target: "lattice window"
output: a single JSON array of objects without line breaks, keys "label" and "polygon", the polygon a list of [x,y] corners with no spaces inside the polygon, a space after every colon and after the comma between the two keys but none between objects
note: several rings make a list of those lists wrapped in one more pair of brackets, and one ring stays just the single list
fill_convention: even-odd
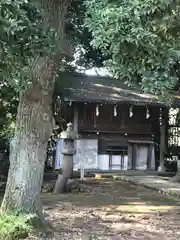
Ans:
[{"label": "lattice window", "polygon": [[175,109],[171,108],[170,107],[169,114],[169,126],[175,126],[180,125],[180,112],[178,108]]},{"label": "lattice window", "polygon": [[180,127],[170,127],[168,133],[168,145],[171,146],[180,146]]},{"label": "lattice window", "polygon": [[168,145],[171,146],[180,146],[180,112],[178,108],[174,109],[172,107],[169,111],[169,121],[168,138]]}]

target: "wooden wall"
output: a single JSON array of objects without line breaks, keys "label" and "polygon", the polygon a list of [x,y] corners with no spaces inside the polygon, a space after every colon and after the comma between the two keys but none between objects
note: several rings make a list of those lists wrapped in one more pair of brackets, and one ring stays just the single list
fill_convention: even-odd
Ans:
[{"label": "wooden wall", "polygon": [[109,104],[99,105],[99,116],[96,116],[96,104],[78,104],[78,109],[79,127],[78,125],[79,132],[89,132],[94,133],[92,132],[107,133],[112,133],[125,134],[123,133],[132,134],[153,135],[159,133],[159,107],[148,107],[149,112],[151,116],[146,120],[146,107],[136,106],[133,107],[133,116],[129,118],[129,111],[130,105],[126,104],[122,104],[117,107],[117,116],[114,116],[114,112],[113,110],[114,106]]},{"label": "wooden wall", "polygon": [[100,105],[99,108],[99,116],[96,116],[96,104],[88,104],[80,103],[75,105],[78,111],[78,130],[82,137],[87,138],[98,139],[98,153],[103,154],[109,146],[127,146],[129,140],[134,140],[151,141],[155,143],[155,156],[157,169],[160,152],[159,145],[160,147],[160,127],[159,120],[160,108],[155,106],[148,107],[150,117],[146,120],[146,106],[133,106],[133,115],[131,118],[129,115],[129,110],[131,106],[128,104],[122,104],[117,107],[117,116],[114,116],[113,105],[108,104]]}]

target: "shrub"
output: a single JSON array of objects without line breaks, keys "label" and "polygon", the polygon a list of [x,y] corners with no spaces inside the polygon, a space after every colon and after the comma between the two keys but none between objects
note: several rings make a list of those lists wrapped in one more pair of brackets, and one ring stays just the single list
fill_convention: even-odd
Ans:
[{"label": "shrub", "polygon": [[28,224],[30,217],[31,216],[23,215],[18,215],[18,216],[12,213],[1,214],[0,219],[0,239],[9,240],[17,240],[26,238],[33,229],[31,225],[29,224]]}]

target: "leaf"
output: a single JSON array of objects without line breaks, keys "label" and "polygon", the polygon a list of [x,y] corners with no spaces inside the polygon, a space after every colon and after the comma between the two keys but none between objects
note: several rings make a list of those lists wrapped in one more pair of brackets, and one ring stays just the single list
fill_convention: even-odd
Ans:
[{"label": "leaf", "polygon": [[165,91],[168,93],[175,87],[179,78],[178,74],[174,69],[179,68],[180,44],[179,40],[180,32],[180,0],[176,1],[177,2],[166,0],[158,1],[150,0],[144,1],[138,0],[134,1],[126,0],[119,1],[97,0],[92,1],[86,0],[87,13],[86,22],[87,25],[92,32],[93,38],[92,42],[91,42],[95,49],[100,50],[104,56],[108,56],[108,60],[105,61],[105,65],[115,78],[122,80],[128,78],[130,82],[140,83],[143,89],[144,89],[163,96]]}]

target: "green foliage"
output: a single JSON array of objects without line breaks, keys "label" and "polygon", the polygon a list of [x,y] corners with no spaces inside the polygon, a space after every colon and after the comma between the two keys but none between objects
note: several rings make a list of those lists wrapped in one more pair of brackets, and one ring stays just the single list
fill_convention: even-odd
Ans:
[{"label": "green foliage", "polygon": [[55,44],[56,40],[55,32],[46,24],[42,24],[43,20],[43,12],[40,11],[35,1],[25,0],[15,0],[17,1],[9,0],[2,0],[0,3],[0,26],[1,24],[0,33],[0,81],[4,80],[9,82],[14,85],[17,90],[20,90],[28,86],[34,79],[34,70],[35,66],[33,65],[37,57],[54,53]]},{"label": "green foliage", "polygon": [[123,82],[140,84],[143,90],[153,92],[164,97],[172,89],[173,89],[178,80],[178,76],[176,71],[175,66],[180,60],[180,1],[166,0],[148,0],[144,1],[140,0],[86,0],[87,14],[87,24],[93,35],[92,45],[97,49],[101,50],[104,56],[108,56],[109,59],[105,61],[105,65],[115,78],[125,81]]},{"label": "green foliage", "polygon": [[0,217],[0,239],[9,240],[23,239],[29,236],[27,235],[33,231],[33,227],[31,227],[28,223],[31,216],[23,215],[15,216],[17,215],[11,214],[1,214]]},{"label": "green foliage", "polygon": [[41,57],[46,56],[52,56],[55,51],[57,37],[54,30],[47,25],[49,24],[43,24],[44,18],[44,14],[38,5],[38,1],[34,0],[2,0],[0,3],[0,76],[0,138],[7,139],[12,135],[15,127],[15,121],[19,96],[19,92],[28,87],[36,78],[37,63],[36,60]]},{"label": "green foliage", "polygon": [[[36,63],[35,59],[40,56],[44,56],[53,55],[56,49],[57,44],[56,43],[57,37],[53,29],[49,28],[47,24],[43,24],[44,19],[44,15],[37,4],[37,1],[33,0],[4,0],[0,2],[0,13],[1,11],[0,23],[1,27],[0,32],[0,138],[8,138],[13,132],[15,125],[15,121],[17,110],[19,90],[20,91],[29,86],[35,77],[36,71]],[[90,43],[92,39],[91,34],[84,25],[85,7],[83,4],[84,0],[75,0],[70,7],[66,28],[66,33],[68,36],[71,43],[73,40],[73,45],[77,45],[81,48],[85,49],[85,53],[81,51],[80,61],[78,63],[82,66],[92,67],[92,65],[102,66],[101,54],[99,54],[97,58],[95,52]],[[74,71],[73,66],[66,61],[62,61],[57,75],[61,75],[61,71]]]},{"label": "green foliage", "polygon": [[76,49],[76,55],[78,55],[76,63],[78,66],[86,68],[98,67],[102,67],[103,65],[103,61],[107,58],[102,55],[102,54],[100,49],[94,49],[92,45],[91,44],[92,38],[93,40],[92,34],[89,30],[85,23],[86,8],[85,7],[84,0],[73,0],[69,9],[68,16],[68,21],[66,26],[66,30],[67,34],[68,35],[71,43],[73,39],[73,45],[75,45]]},{"label": "green foliage", "polygon": [[1,87],[0,94],[0,139],[7,139],[11,138],[14,132],[16,116],[17,112],[18,98],[18,92],[7,82],[4,81],[0,83],[0,89]]}]

